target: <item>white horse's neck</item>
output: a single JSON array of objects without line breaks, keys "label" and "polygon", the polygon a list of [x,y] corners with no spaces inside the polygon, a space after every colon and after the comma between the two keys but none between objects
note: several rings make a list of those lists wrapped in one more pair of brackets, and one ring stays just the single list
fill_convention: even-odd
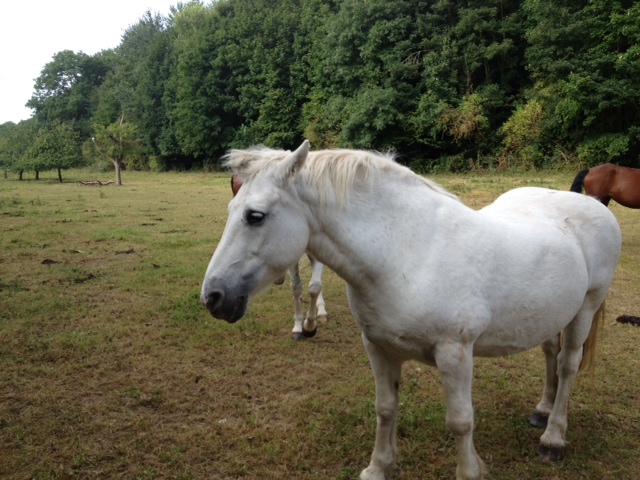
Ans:
[{"label": "white horse's neck", "polygon": [[[386,273],[391,263],[397,264],[392,270],[397,272],[397,265],[410,261],[400,245],[399,237],[414,236],[414,241],[420,244],[423,258],[427,258],[431,250],[443,247],[423,235],[426,231],[458,226],[449,224],[441,218],[445,211],[450,214],[453,209],[468,213],[472,216],[475,212],[462,204],[450,194],[444,193],[437,186],[426,183],[419,176],[412,179],[391,174],[375,176],[370,186],[370,192],[360,193],[355,188],[346,204],[338,205],[334,202],[320,204],[316,198],[309,199],[311,234],[308,250],[322,262],[331,268],[354,288],[378,285],[391,281]],[[406,218],[415,219],[415,224],[408,222]],[[440,235],[439,239],[447,237]]]}]

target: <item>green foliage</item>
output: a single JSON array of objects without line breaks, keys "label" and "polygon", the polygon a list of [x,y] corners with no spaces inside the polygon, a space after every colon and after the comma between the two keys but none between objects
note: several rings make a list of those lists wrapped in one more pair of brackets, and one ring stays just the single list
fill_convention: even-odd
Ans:
[{"label": "green foliage", "polygon": [[121,174],[121,169],[128,164],[136,169],[142,169],[142,147],[137,136],[137,126],[131,123],[125,121],[124,113],[119,120],[107,126],[96,124],[94,127],[95,135],[92,139],[93,143],[98,154],[110,160],[114,165],[116,172],[116,185],[122,185]]},{"label": "green foliage", "polygon": [[[137,24],[131,26],[124,34],[116,56],[117,63],[114,86],[120,105],[119,112],[125,112],[129,122],[134,123],[138,129],[137,134],[149,154],[169,156],[180,152],[166,114],[164,101],[166,86],[172,74],[173,48],[172,33],[169,28],[170,22],[160,15],[147,11]],[[117,120],[117,116],[110,119],[110,123]]]},{"label": "green foliage", "polygon": [[324,92],[316,91],[311,94],[310,101],[303,108],[303,113],[307,121],[304,131],[305,138],[309,139],[312,145],[316,148],[332,148],[339,146],[339,135],[342,128],[343,120],[343,114],[348,100],[344,96],[334,95],[332,96]]},{"label": "green foliage", "polygon": [[640,8],[636,3],[619,0],[597,0],[574,2],[550,2],[538,0],[525,0],[524,6],[532,25],[527,31],[529,46],[526,53],[532,76],[538,80],[536,90],[544,92],[546,108],[550,113],[544,134],[558,143],[579,153],[580,158],[588,163],[620,160],[624,156],[637,166],[640,153],[640,143],[635,135],[626,135],[640,127],[640,91],[637,87],[637,80],[640,76]]},{"label": "green foliage", "polygon": [[374,87],[360,91],[358,95],[347,103],[346,110],[348,114],[347,119],[344,123],[339,139],[341,145],[356,148],[365,148],[388,149],[393,147],[394,132],[403,120],[400,105],[402,101],[398,92],[392,88]]},{"label": "green foliage", "polygon": [[139,146],[137,135],[137,126],[131,123],[122,121],[118,121],[106,126],[98,125],[94,125],[95,134],[94,141],[99,146],[99,150],[107,156],[113,158],[124,161],[131,153],[136,151]]},{"label": "green foliage", "polygon": [[35,92],[26,105],[35,110],[35,117],[44,125],[49,125],[59,121],[71,126],[82,138],[87,138],[90,133],[91,119],[97,103],[97,89],[103,83],[110,67],[108,58],[101,54],[90,56],[81,52],[75,53],[69,50],[65,50],[55,54],[51,62],[46,64],[34,84]]},{"label": "green foliage", "polygon": [[406,143],[407,130],[419,80],[419,68],[412,56],[415,46],[419,44],[419,32],[413,16],[411,2],[388,2],[379,0],[368,2],[348,0],[341,3],[338,11],[327,17],[326,40],[317,46],[313,55],[319,59],[311,71],[311,79],[315,85],[310,96],[311,100],[304,110],[305,125],[309,125],[307,132],[313,138],[320,140],[320,146],[344,146],[362,148],[397,148],[400,143]]},{"label": "green foliage", "polygon": [[58,52],[42,70],[29,103],[40,126],[49,127],[57,121],[69,125],[85,141],[90,138],[91,124],[112,125],[124,112],[128,123],[136,126],[142,150],[138,158],[154,157],[154,169],[175,169],[214,165],[226,149],[261,144],[279,148],[295,148],[306,136],[315,148],[332,147],[394,149],[401,160],[425,170],[450,164],[454,169],[491,165],[496,158],[500,166],[541,166],[571,158],[582,162],[611,161],[640,165],[640,5],[630,0],[471,0],[463,3],[453,0],[221,0],[209,3],[198,1],[177,4],[167,16],[149,11],[127,29],[118,48],[92,56],[68,51]]},{"label": "green foliage", "polygon": [[542,155],[539,148],[540,133],[545,118],[543,104],[538,100],[531,100],[524,105],[517,107],[511,117],[506,121],[501,130],[503,137],[502,150],[499,156],[500,160],[500,166],[507,167],[530,168],[540,162]]},{"label": "green foliage", "polygon": [[[204,157],[221,149],[221,141],[229,141],[232,136],[221,120],[222,107],[228,98],[217,84],[207,78],[213,71],[214,64],[220,64],[221,49],[216,48],[216,36],[224,33],[217,24],[220,20],[216,9],[208,9],[197,3],[191,3],[174,18],[175,40],[174,48],[176,62],[171,94],[171,108],[168,113],[179,147],[185,154],[197,157]],[[223,68],[218,73],[228,74],[230,70]]]},{"label": "green foliage", "polygon": [[602,163],[610,162],[611,160],[619,162],[628,153],[629,149],[630,139],[628,135],[621,133],[616,134],[604,134],[596,138],[591,138],[579,145],[577,149],[577,154],[579,159],[589,166],[593,166]]},{"label": "green foliage", "polygon": [[27,149],[23,157],[22,164],[25,169],[37,171],[41,171],[55,169],[61,170],[81,166],[84,160],[82,154],[79,144],[78,134],[68,125],[63,123],[55,123],[50,127],[46,127],[39,129],[34,138],[32,143]]},{"label": "green foliage", "polygon": [[26,160],[26,153],[32,143],[37,131],[37,122],[34,118],[16,123],[3,124],[0,134],[0,160],[4,169],[15,172],[22,178],[22,172],[28,168]]},{"label": "green foliage", "polygon": [[10,168],[12,164],[11,151],[11,136],[13,131],[16,127],[16,124],[12,122],[7,122],[0,125],[0,169],[4,169],[6,171]]},{"label": "green foliage", "polygon": [[472,94],[465,97],[458,108],[448,108],[443,111],[439,119],[443,129],[459,143],[468,140],[479,140],[482,136],[488,125],[488,120],[483,111],[482,99],[476,94]]}]

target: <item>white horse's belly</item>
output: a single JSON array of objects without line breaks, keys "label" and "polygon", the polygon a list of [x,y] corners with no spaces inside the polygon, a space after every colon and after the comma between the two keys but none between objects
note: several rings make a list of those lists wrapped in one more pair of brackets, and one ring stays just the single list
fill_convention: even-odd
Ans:
[{"label": "white horse's belly", "polygon": [[[373,343],[383,348],[390,355],[401,360],[415,360],[433,364],[433,354],[438,344],[450,342],[473,345],[474,356],[490,357],[505,356],[521,352],[535,347],[559,333],[573,318],[583,303],[586,290],[580,282],[569,282],[564,280],[558,284],[548,284],[538,288],[538,293],[524,298],[505,295],[502,302],[465,295],[463,290],[459,292],[460,302],[448,310],[428,307],[437,303],[435,298],[431,303],[427,298],[421,313],[413,312],[409,315],[399,313],[402,309],[401,303],[382,303],[361,300],[355,292],[349,291],[349,301],[354,315],[365,336]],[[400,293],[394,298],[403,298]]]},{"label": "white horse's belly", "polygon": [[507,339],[504,339],[494,335],[486,334],[481,335],[474,343],[474,356],[487,357],[507,356],[522,352],[538,346],[558,333],[559,332],[543,331],[541,332],[535,332],[529,335],[523,335]]}]

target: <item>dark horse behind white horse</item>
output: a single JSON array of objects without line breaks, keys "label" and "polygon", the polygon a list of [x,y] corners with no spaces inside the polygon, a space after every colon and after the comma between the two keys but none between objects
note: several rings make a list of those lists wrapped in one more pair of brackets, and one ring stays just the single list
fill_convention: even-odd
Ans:
[{"label": "dark horse behind white horse", "polygon": [[243,180],[243,187],[230,204],[226,227],[205,274],[200,299],[214,316],[234,323],[244,316],[249,301],[308,251],[346,280],[350,308],[362,331],[362,337],[375,378],[377,431],[370,465],[360,473],[361,480],[385,480],[395,470],[397,417],[402,363],[414,359],[438,368],[446,400],[446,421],[457,443],[457,479],[476,480],[483,477],[484,466],[473,444],[474,417],[472,401],[473,356],[511,355],[541,344],[545,353],[547,381],[533,421],[545,427],[538,452],[552,459],[562,458],[565,443],[569,392],[582,361],[590,356],[601,310],[613,278],[621,250],[621,232],[613,214],[598,201],[582,195],[539,188],[521,188],[507,192],[490,205],[476,212],[440,187],[394,162],[390,157],[363,151],[335,150],[311,152],[306,141],[294,153],[261,149],[229,152],[228,163]]}]

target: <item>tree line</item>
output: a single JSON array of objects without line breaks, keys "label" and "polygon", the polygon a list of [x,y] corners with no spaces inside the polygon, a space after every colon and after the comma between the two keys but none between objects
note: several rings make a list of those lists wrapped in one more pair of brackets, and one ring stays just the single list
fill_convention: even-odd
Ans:
[{"label": "tree line", "polygon": [[342,147],[397,151],[399,161],[420,170],[462,171],[479,168],[546,168],[568,163],[591,166],[605,161],[640,167],[640,3],[630,0],[218,0],[206,5],[198,1],[176,4],[167,15],[149,11],[126,30],[118,47],[92,55],[69,51],[58,52],[42,70],[27,105],[35,112],[30,120],[0,125],[0,168],[17,172],[62,169],[102,158],[121,168],[165,170],[214,167],[225,150],[258,144],[291,150],[307,137],[315,148]]}]

